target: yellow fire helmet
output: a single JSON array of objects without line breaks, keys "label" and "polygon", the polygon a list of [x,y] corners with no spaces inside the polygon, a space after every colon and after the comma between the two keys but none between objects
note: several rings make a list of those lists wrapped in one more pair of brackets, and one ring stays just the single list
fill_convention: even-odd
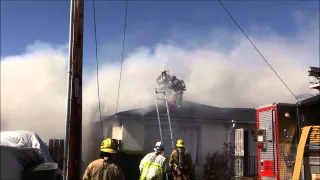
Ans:
[{"label": "yellow fire helmet", "polygon": [[114,143],[111,138],[106,138],[108,139],[103,140],[102,145],[101,143],[100,151],[108,153],[116,153],[115,147]]},{"label": "yellow fire helmet", "polygon": [[182,139],[178,139],[176,145],[178,147],[184,147],[184,143]]},{"label": "yellow fire helmet", "polygon": [[166,73],[168,71],[166,69],[162,69],[161,72],[162,73]]}]

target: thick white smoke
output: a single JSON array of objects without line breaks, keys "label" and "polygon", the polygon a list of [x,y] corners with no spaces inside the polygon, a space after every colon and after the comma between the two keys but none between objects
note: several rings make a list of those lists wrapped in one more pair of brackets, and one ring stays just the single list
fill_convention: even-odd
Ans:
[{"label": "thick white smoke", "polygon": [[[123,70],[118,111],[146,106],[154,103],[153,89],[156,85],[155,79],[164,65],[173,73],[181,77],[185,80],[187,88],[185,99],[214,106],[235,107],[250,107],[254,108],[260,105],[275,102],[296,102],[290,93],[265,63],[245,38],[241,34],[237,35],[231,49],[222,51],[216,38],[210,39],[210,43],[203,44],[200,48],[186,49],[174,44],[158,44],[154,49],[140,48],[128,55],[123,65]],[[24,54],[1,58],[1,130],[15,130],[19,129],[35,131],[45,140],[56,137],[64,139],[65,129],[65,118],[67,83],[67,55],[66,46],[55,47],[48,44],[36,43],[36,45],[30,46]],[[308,89],[309,78],[306,73],[310,65],[317,66],[319,57],[319,30],[317,26],[304,26],[294,38],[290,38],[273,35],[267,37],[256,36],[252,39],[265,56],[269,62],[292,90],[297,95],[315,92]],[[115,114],[119,77],[120,64],[100,65],[100,91],[103,115]],[[89,125],[97,119],[97,88],[95,72],[86,72],[89,76],[84,77],[83,96],[84,140],[88,141],[92,137],[88,136]],[[316,18],[314,22],[319,22]]]}]

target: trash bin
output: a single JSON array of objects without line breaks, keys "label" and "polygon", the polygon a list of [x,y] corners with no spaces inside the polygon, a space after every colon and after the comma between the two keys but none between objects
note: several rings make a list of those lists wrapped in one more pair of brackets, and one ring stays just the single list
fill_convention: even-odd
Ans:
[{"label": "trash bin", "polygon": [[24,175],[24,179],[27,180],[57,180],[57,179],[59,175],[57,172],[58,168],[58,164],[53,162],[47,162],[37,165],[37,166],[25,169]]}]

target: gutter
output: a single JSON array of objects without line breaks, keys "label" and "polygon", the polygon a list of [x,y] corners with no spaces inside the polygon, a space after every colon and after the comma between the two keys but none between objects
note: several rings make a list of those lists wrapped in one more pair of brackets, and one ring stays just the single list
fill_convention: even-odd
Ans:
[{"label": "gutter", "polygon": [[[230,148],[230,146],[231,136],[230,138],[232,130],[235,128],[236,123],[237,122],[233,120],[231,121],[232,125],[229,129],[228,134],[228,148]],[[228,161],[228,169],[231,169],[231,166],[230,157],[227,158],[229,158]],[[231,150],[229,149],[228,149],[229,151]]]},{"label": "gutter", "polygon": [[[229,119],[214,119],[192,118],[187,118],[180,117],[182,118],[178,118],[170,117],[171,121],[176,121],[193,122],[206,122],[223,123],[228,123]],[[107,120],[113,118],[130,117],[131,121],[133,119],[143,119],[154,120],[158,120],[156,116],[151,116],[133,115],[127,115],[115,114],[117,115],[112,115],[102,118],[102,120]],[[256,124],[256,121],[238,120],[236,120],[238,124],[239,123]]]}]

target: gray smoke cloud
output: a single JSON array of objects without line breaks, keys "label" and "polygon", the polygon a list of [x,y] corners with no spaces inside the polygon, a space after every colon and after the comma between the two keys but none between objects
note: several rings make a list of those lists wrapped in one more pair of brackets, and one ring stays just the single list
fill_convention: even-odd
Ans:
[{"label": "gray smoke cloud", "polygon": [[[153,48],[140,47],[129,53],[124,62],[119,101],[119,111],[143,107],[154,104],[153,88],[157,86],[155,79],[163,67],[168,68],[171,73],[183,78],[186,83],[187,91],[184,97],[188,100],[213,106],[228,107],[250,107],[254,108],[260,105],[276,102],[297,102],[245,38],[240,34],[236,34],[231,37],[219,29],[198,46],[190,48],[187,43],[193,43],[191,40],[184,45],[180,45],[173,42],[158,44]],[[67,45],[57,46],[45,43],[38,42],[27,47],[24,54],[1,58],[1,130],[28,130],[37,132],[46,142],[49,138],[64,138],[65,130],[67,79]],[[256,33],[252,40],[262,52],[273,67],[296,95],[311,94],[316,92],[308,88],[310,78],[307,75],[308,67],[312,65],[317,66],[319,57],[319,29],[316,25],[318,16],[307,24],[299,24],[299,32],[292,38],[278,36],[273,33],[267,36],[263,36]],[[83,86],[83,128],[84,154],[88,154],[90,145],[86,144],[93,138],[91,130],[98,119],[97,108],[97,85],[94,71],[86,71]],[[115,113],[117,98],[120,64],[100,64],[100,97],[103,117]],[[224,38],[233,39],[229,49],[223,49],[218,45],[223,43]],[[96,129],[92,131],[101,131]]]}]

